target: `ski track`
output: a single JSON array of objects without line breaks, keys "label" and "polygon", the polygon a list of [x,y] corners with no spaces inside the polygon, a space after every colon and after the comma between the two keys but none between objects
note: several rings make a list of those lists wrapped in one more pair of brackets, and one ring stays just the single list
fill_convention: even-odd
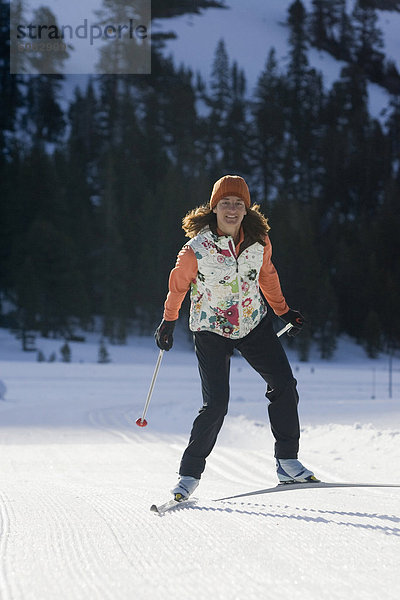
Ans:
[{"label": "ski track", "polygon": [[[83,366],[77,383],[70,379],[65,397],[74,398],[67,414],[69,419],[76,409],[73,426],[39,424],[39,430],[23,425],[24,414],[38,414],[52,408],[50,390],[42,404],[31,380],[28,384],[33,400],[21,398],[0,408],[2,416],[11,423],[10,429],[1,427],[3,472],[0,487],[0,599],[8,600],[157,600],[189,594],[192,600],[243,600],[277,600],[356,600],[397,599],[400,589],[398,580],[400,548],[400,490],[371,488],[297,490],[214,502],[213,498],[260,490],[276,484],[273,442],[267,421],[261,424],[242,416],[228,417],[197,492],[197,504],[182,505],[162,516],[149,512],[150,505],[167,501],[188,435],[187,423],[197,409],[178,401],[171,411],[165,402],[152,405],[151,425],[140,430],[135,424],[139,408],[128,403],[114,404],[106,388],[97,405],[91,396],[86,407],[79,386],[85,382]],[[301,457],[323,480],[398,483],[396,475],[386,466],[388,448],[395,464],[399,462],[397,431],[333,425],[304,428]],[[63,400],[63,384],[53,390],[55,400]],[[352,464],[361,474],[348,478]],[[175,414],[185,415],[175,428]],[[364,459],[369,451],[374,458],[371,464]],[[108,383],[103,375],[98,390]],[[40,391],[46,388],[41,374]]]},{"label": "ski track", "polygon": [[239,484],[244,487],[247,486],[254,486],[264,479],[268,472],[267,465],[270,462],[270,474],[274,473],[274,461],[269,457],[264,458],[261,469],[255,462],[255,456],[252,460],[252,453],[248,450],[241,455],[235,450],[218,447],[208,462],[207,468],[210,473],[214,473],[232,482]]},{"label": "ski track", "polygon": [[[363,536],[385,536],[400,549],[398,542],[400,535],[400,517],[392,514],[310,508],[307,495],[302,503],[289,495],[298,493],[288,491],[287,504],[247,501],[199,502],[193,506],[182,506],[163,516],[146,515],[144,528],[146,546],[135,547],[117,523],[135,521],[139,515],[122,501],[97,501],[96,509],[109,521],[113,517],[116,538],[125,545],[124,554],[135,551],[144,553],[155,545],[163,557],[163,569],[147,573],[146,560],[135,565],[143,574],[143,583],[151,597],[159,598],[175,593],[177,581],[183,578],[193,597],[201,599],[210,596],[217,599],[225,600],[229,579],[230,598],[241,598],[245,594],[248,598],[271,597],[265,587],[265,578],[260,573],[260,563],[269,556],[268,529],[274,529],[288,522],[291,545],[285,547],[285,564],[277,560],[277,569],[285,570],[286,564],[299,565],[299,556],[309,555],[310,533],[296,535],[295,530],[313,526],[319,528],[310,535],[320,541],[316,548],[321,548],[321,537],[325,551],[339,537],[343,546],[352,546],[351,533]],[[207,475],[211,482],[216,478],[240,486],[241,491],[258,489],[268,473],[274,473],[274,459],[265,452],[248,448],[241,450],[218,444],[208,462]],[[340,568],[331,568],[329,598],[343,598],[343,594],[354,597],[354,584],[363,598],[374,598],[376,593],[365,581],[366,569],[358,575],[346,562]],[[136,434],[125,435],[120,428],[127,428],[133,419],[129,410],[118,408],[118,411],[103,411],[95,419],[92,414],[91,422],[115,433],[131,444],[137,441]],[[293,598],[309,597],[308,581],[301,568],[295,567],[295,580],[292,575],[286,591]],[[330,497],[354,500],[356,495],[384,500],[389,496],[387,491],[372,489],[360,493],[341,490],[340,494],[331,491]],[[311,552],[313,570],[326,570],[325,552]],[[313,583],[312,597],[326,597],[326,578],[324,584]],[[178,562],[171,548],[182,545],[182,540],[190,540]],[[339,480],[330,469],[319,468],[318,475],[328,480]],[[285,592],[285,582],[276,589],[276,581],[269,581],[275,594]],[[204,513],[210,521],[211,536],[204,535]],[[351,584],[344,579],[339,587],[337,582],[351,571]],[[200,547],[202,559],[200,563],[193,550]],[[227,559],[227,546],[230,567],[224,577],[224,569]],[[181,452],[182,448],[173,442],[169,448]],[[201,577],[205,569],[208,574],[209,583]],[[227,523],[216,522],[217,518],[230,519]],[[159,536],[151,525],[155,518]],[[260,541],[260,532],[266,527],[267,531]],[[298,589],[293,590],[293,581],[297,583]],[[322,533],[323,529],[329,529],[329,535]],[[120,521],[115,522],[116,515],[121,517]],[[387,598],[396,597],[388,592]]]},{"label": "ski track", "polygon": [[[98,543],[104,536],[101,525],[93,514],[85,514],[85,522],[83,527],[82,504],[65,489],[57,489],[43,485],[39,488],[29,484],[28,493],[21,497],[18,491],[15,495],[14,501],[18,512],[18,524],[13,536],[15,543],[15,561],[12,569],[22,580],[21,589],[10,597],[23,600],[28,599],[68,597],[81,598],[103,598],[107,600],[113,598],[112,587],[104,578],[104,573],[109,572],[110,564],[108,552],[102,552],[102,545]],[[60,580],[67,584],[65,590],[60,590]],[[41,571],[45,575],[38,580],[37,575]]]},{"label": "ski track", "polygon": [[8,551],[8,540],[10,535],[11,525],[13,518],[12,508],[8,498],[5,493],[0,493],[0,575],[0,589],[2,593],[1,596],[2,600],[8,600],[13,597],[12,590],[12,577],[10,577],[7,561]]},{"label": "ski track", "polygon": [[125,442],[131,442],[133,435],[131,431],[133,420],[132,407],[121,406],[123,407],[113,407],[108,409],[94,410],[87,413],[87,420],[92,426],[103,431],[110,433]]},{"label": "ski track", "polygon": [[[224,577],[224,570],[229,573],[232,597],[272,598],[279,594],[286,597],[284,589],[292,598],[340,598],[349,597],[376,598],[377,589],[371,590],[371,581],[365,583],[368,570],[359,568],[368,557],[367,564],[371,566],[370,547],[379,535],[385,536],[396,552],[393,540],[398,541],[399,531],[399,519],[394,515],[378,515],[360,512],[310,509],[298,502],[285,504],[230,501],[216,504],[202,503],[159,517],[161,533],[175,538],[186,532],[192,543],[187,547],[178,575],[184,577],[188,586],[195,586],[199,573],[196,567],[192,567],[192,560],[196,563],[196,551],[192,552],[192,545],[201,545],[202,566],[208,573],[208,582],[202,581],[200,590],[194,588],[194,598],[226,598],[227,581]],[[336,544],[338,536],[344,547],[348,546],[358,559],[353,562],[353,568],[338,557],[337,564],[329,565],[329,574],[320,585],[313,574],[326,571],[326,555],[333,551],[336,555],[339,549]],[[278,548],[269,540],[275,538],[278,529],[282,529],[283,552],[277,552]],[[204,521],[201,517],[205,512],[212,535],[204,539]],[[364,544],[363,549],[346,534],[356,532]],[[279,573],[285,573],[290,565],[290,576],[280,581]],[[346,582],[345,575],[352,570],[352,584]],[[312,572],[303,565],[307,565],[312,557]],[[270,574],[266,575],[262,565],[269,566]],[[210,558],[204,558],[209,550]],[[353,596],[355,586],[358,594]],[[191,519],[187,523],[186,514]],[[388,597],[396,597],[389,592]],[[392,559],[392,568],[396,561]]]},{"label": "ski track", "polygon": [[[260,564],[269,557],[268,530],[289,524],[292,544],[285,547],[285,566],[278,560],[276,568],[284,571],[287,564],[298,565],[300,556],[309,555],[310,533],[296,535],[295,530],[311,526],[319,528],[310,537],[323,538],[324,549],[339,537],[344,545],[352,545],[348,532],[363,536],[384,536],[395,544],[400,536],[400,518],[392,514],[310,508],[306,495],[304,504],[289,495],[298,493],[288,491],[287,504],[247,501],[201,502],[193,506],[182,506],[163,516],[147,515],[145,533],[147,551],[155,544],[163,557],[163,569],[144,575],[147,571],[145,562],[137,566],[143,570],[143,582],[152,597],[159,598],[175,593],[176,581],[183,579],[192,596],[200,599],[210,596],[217,599],[225,600],[228,580],[231,598],[241,598],[245,594],[248,598],[271,597],[266,589],[264,576],[260,574]],[[274,470],[274,459],[264,451],[258,451],[248,448],[242,451],[228,446],[218,445],[208,463],[207,475],[210,482],[216,478],[250,490],[259,488],[259,482],[265,480],[266,473]],[[343,598],[343,594],[354,595],[354,582],[365,598],[373,598],[375,593],[365,582],[366,570],[357,577],[352,571],[351,584],[344,579],[341,586],[337,584],[352,567],[343,563],[340,569],[331,567],[329,598]],[[103,503],[96,508],[109,520],[112,514],[125,515],[127,522],[138,516],[134,510],[127,511],[126,503],[120,502],[118,508],[115,501]],[[304,598],[309,584],[301,568],[296,567],[295,580],[298,588],[294,590],[292,575],[286,591],[294,598]],[[102,413],[100,421],[103,427],[126,427],[130,417],[125,413],[117,415],[111,411]],[[326,570],[325,553],[311,552],[314,570]],[[313,582],[313,597],[326,597],[326,577],[323,586]],[[375,496],[377,500],[387,498],[387,491],[373,489],[361,492],[365,496]],[[190,540],[178,562],[171,548],[182,546],[182,540]],[[341,495],[330,492],[330,497],[355,499],[356,493],[341,490]],[[319,468],[318,475],[329,480],[337,480],[331,470]],[[270,581],[271,589],[280,594],[285,591],[285,582],[276,589],[276,582]],[[211,535],[205,535],[203,514],[210,522]],[[201,562],[193,551],[196,547],[201,550]],[[121,540],[124,532],[117,528],[115,535]],[[228,558],[230,566],[224,577],[224,567]],[[208,582],[201,577],[205,569],[208,574]],[[151,525],[155,518],[158,536]],[[329,529],[328,541],[322,529]],[[260,540],[260,532],[267,529]],[[172,444],[173,449],[178,450],[177,444]],[[141,552],[147,553],[142,545]]]}]

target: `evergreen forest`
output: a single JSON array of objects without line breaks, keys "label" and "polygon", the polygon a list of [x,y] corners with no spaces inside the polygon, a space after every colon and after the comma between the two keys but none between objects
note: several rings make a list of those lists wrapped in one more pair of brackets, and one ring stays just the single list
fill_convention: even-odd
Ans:
[{"label": "evergreen forest", "polygon": [[[23,337],[29,333],[75,339],[96,327],[110,343],[124,343],[131,330],[148,336],[161,320],[170,271],[185,240],[181,225],[182,218],[192,207],[208,202],[213,182],[226,173],[242,175],[248,182],[253,200],[270,220],[273,257],[288,304],[306,315],[307,330],[295,340],[301,358],[306,360],[312,340],[324,358],[331,358],[340,334],[347,334],[363,345],[369,357],[400,346],[400,77],[395,64],[385,57],[376,10],[400,10],[396,0],[357,0],[350,14],[346,0],[314,0],[308,12],[300,0],[294,0],[287,11],[288,58],[283,66],[266,42],[265,66],[254,89],[248,90],[244,69],[229,56],[221,36],[208,79],[175,62],[164,53],[167,33],[152,36],[152,75],[112,75],[84,76],[67,103],[63,94],[68,77],[56,72],[46,75],[9,75],[9,1],[0,0],[0,223],[0,325]],[[168,20],[171,16],[205,12],[211,7],[222,11],[230,1],[152,0],[152,18]],[[321,49],[344,62],[340,77],[327,89],[322,73],[310,66],[307,52],[310,47]],[[368,88],[372,83],[386,90],[389,103],[378,121],[368,111]],[[119,0],[103,2],[108,13],[121,8]],[[187,299],[181,311],[181,321],[186,320]]]}]

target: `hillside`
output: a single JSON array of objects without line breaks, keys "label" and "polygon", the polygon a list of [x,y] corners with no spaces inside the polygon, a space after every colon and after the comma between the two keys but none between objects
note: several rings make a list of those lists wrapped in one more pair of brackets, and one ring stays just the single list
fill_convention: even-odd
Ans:
[{"label": "hillside", "polygon": [[[264,67],[270,47],[275,47],[281,66],[285,66],[288,55],[288,29],[286,25],[289,7],[294,0],[274,0],[267,2],[260,0],[248,0],[245,4],[240,0],[231,0],[226,2],[228,9],[209,9],[200,15],[188,15],[155,22],[154,31],[174,31],[177,37],[166,44],[165,54],[172,54],[175,61],[200,72],[205,79],[209,78],[216,46],[220,38],[224,39],[230,59],[237,62],[244,71],[247,79],[249,93],[251,94]],[[381,7],[391,7],[391,10],[377,9],[378,27],[382,32],[384,43],[383,52],[387,60],[392,60],[400,72],[400,54],[398,42],[398,32],[400,28],[400,11],[398,2],[383,2],[374,2]],[[308,57],[311,65],[323,74],[324,85],[328,89],[338,79],[345,62],[336,59],[326,51],[318,50],[309,44]],[[389,98],[388,91],[372,82],[369,86],[370,111],[373,116],[379,117],[381,112],[388,104]],[[312,8],[312,0],[303,0],[303,5],[309,15]],[[351,14],[355,0],[346,1],[347,14]]]}]

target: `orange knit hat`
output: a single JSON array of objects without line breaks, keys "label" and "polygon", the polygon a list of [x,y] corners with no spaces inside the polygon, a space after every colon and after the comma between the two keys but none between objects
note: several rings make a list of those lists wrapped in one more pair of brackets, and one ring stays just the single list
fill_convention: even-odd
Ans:
[{"label": "orange knit hat", "polygon": [[228,196],[236,196],[242,199],[245,203],[246,208],[250,208],[250,195],[248,187],[245,181],[242,177],[234,175],[225,175],[217,181],[214,184],[210,200],[210,208],[213,209],[221,198]]}]

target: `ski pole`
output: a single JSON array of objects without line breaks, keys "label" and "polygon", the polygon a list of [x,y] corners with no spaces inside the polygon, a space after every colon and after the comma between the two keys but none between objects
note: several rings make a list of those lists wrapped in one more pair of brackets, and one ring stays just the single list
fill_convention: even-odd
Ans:
[{"label": "ski pole", "polygon": [[[164,350],[160,350],[157,361],[152,378],[150,385],[143,412],[142,416],[136,420],[136,424],[140,427],[144,427],[147,426],[147,422],[145,418],[151,398],[158,373],[163,355]],[[287,325],[277,332],[277,336],[279,337],[291,329],[293,325],[289,323]]]},{"label": "ski pole", "polygon": [[283,328],[276,333],[277,337],[279,337],[281,336],[292,328],[294,326],[290,323],[289,323],[283,327]]},{"label": "ski pole", "polygon": [[162,358],[165,350],[160,350],[157,361],[152,378],[144,407],[142,416],[136,420],[136,424],[140,427],[144,427],[147,426],[147,422],[145,418],[151,398],[153,390],[158,373],[161,363]]}]

